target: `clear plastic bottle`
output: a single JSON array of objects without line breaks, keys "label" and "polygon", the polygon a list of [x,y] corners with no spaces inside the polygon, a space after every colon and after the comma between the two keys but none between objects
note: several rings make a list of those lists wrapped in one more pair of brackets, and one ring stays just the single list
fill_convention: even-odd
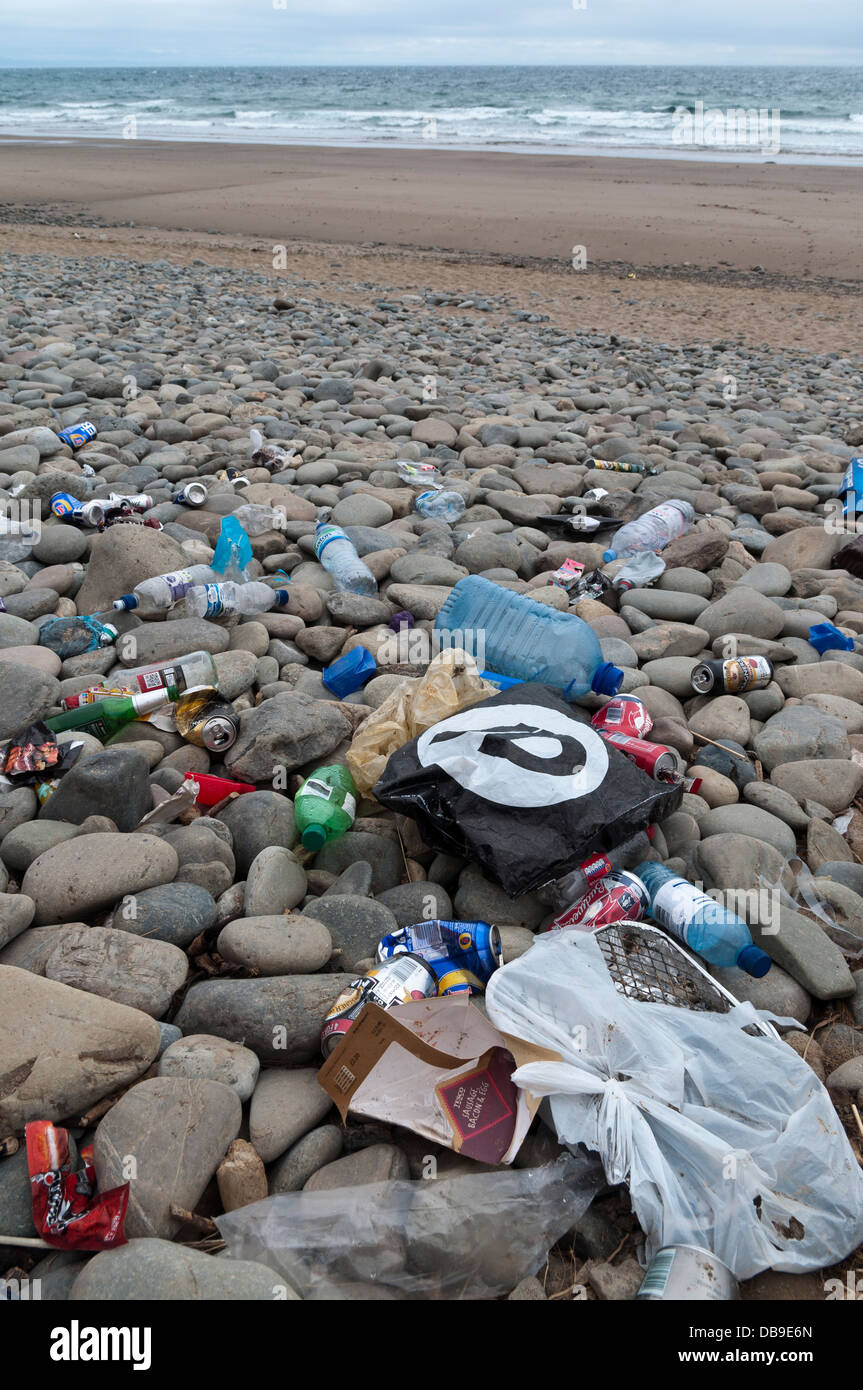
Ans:
[{"label": "clear plastic bottle", "polygon": [[339,590],[372,597],[377,596],[377,583],[372,573],[360,558],[354,546],[341,528],[328,522],[320,521],[316,528],[314,541],[315,553],[323,568],[331,574]]},{"label": "clear plastic bottle", "polygon": [[197,650],[184,656],[157,663],[152,663],[118,672],[123,682],[141,692],[174,686],[183,694],[201,689],[218,689],[218,674],[212,655],[204,650]]},{"label": "clear plastic bottle", "polygon": [[191,615],[207,619],[218,617],[262,613],[289,604],[291,595],[288,589],[274,589],[261,582],[250,582],[239,584],[229,581],[220,583],[209,583],[190,589],[186,595],[186,610]]},{"label": "clear plastic bottle", "polygon": [[618,571],[612,582],[612,587],[620,594],[630,589],[649,586],[661,577],[666,568],[665,561],[653,551],[643,551],[631,559]]},{"label": "clear plastic bottle", "polygon": [[287,524],[286,512],[282,509],[273,507],[258,503],[247,503],[239,507],[231,514],[240,524],[249,536],[258,536],[268,531],[279,530],[284,530]]},{"label": "clear plastic bottle", "polygon": [[684,500],[669,500],[658,505],[640,517],[622,526],[614,536],[615,548],[607,550],[602,557],[606,563],[618,558],[628,557],[643,551],[654,551],[661,550],[672,541],[686,532],[695,519],[694,507]]},{"label": "clear plastic bottle", "polygon": [[132,592],[113,601],[113,609],[120,611],[134,610],[139,608],[152,613],[168,610],[195,586],[218,581],[222,577],[207,565],[194,565],[186,569],[149,578],[136,585]]},{"label": "clear plastic bottle", "polygon": [[753,943],[748,926],[742,919],[687,881],[658,862],[642,862],[633,870],[642,880],[650,896],[650,916],[669,933],[713,965],[721,967],[737,966],[756,978],[764,977],[772,963],[770,957]]},{"label": "clear plastic bottle", "polygon": [[355,819],[357,790],[349,771],[345,766],[336,764],[319,768],[303,784],[294,801],[296,822],[304,849],[316,852],[328,841],[336,838],[349,830]]},{"label": "clear plastic bottle", "polygon": [[414,509],[422,518],[450,523],[457,521],[466,510],[466,503],[464,498],[459,492],[434,489],[418,494],[414,504]]},{"label": "clear plastic bottle", "polygon": [[549,684],[562,691],[567,700],[574,700],[591,691],[600,694],[616,695],[624,676],[620,669],[603,660],[599,640],[587,622],[508,590],[480,576],[471,576],[457,581],[437,616],[435,629],[465,634],[463,642],[476,644],[465,649],[476,651],[480,641],[484,643],[484,666],[502,675]]}]

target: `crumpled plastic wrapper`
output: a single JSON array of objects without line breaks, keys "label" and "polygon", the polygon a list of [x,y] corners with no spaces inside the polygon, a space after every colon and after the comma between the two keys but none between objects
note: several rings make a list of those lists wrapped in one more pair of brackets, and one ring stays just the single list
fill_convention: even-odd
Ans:
[{"label": "crumpled plastic wrapper", "polygon": [[437,654],[417,684],[394,692],[379,708],[366,718],[353,740],[347,756],[347,763],[360,795],[366,795],[383,774],[390,756],[398,749],[440,721],[497,693],[497,687],[481,679],[475,660],[461,648],[451,648]]}]

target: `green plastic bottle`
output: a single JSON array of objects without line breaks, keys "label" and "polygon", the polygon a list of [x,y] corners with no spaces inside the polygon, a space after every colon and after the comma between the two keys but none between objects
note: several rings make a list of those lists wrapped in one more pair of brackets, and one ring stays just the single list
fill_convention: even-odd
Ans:
[{"label": "green plastic bottle", "polygon": [[349,770],[344,765],[327,765],[316,770],[303,784],[294,801],[296,821],[304,848],[313,852],[320,850],[326,842],[342,835],[352,826],[356,813],[357,791]]},{"label": "green plastic bottle", "polygon": [[176,689],[169,688],[130,696],[109,696],[93,703],[85,704],[45,721],[48,728],[55,733],[71,730],[84,731],[105,742],[142,714],[149,713],[177,697]]}]

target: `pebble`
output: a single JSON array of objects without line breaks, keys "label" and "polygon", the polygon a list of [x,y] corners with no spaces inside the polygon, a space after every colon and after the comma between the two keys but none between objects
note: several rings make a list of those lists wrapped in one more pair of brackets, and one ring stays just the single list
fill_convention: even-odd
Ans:
[{"label": "pebble", "polygon": [[332,1108],[332,1100],[317,1081],[317,1067],[287,1070],[275,1068],[262,1073],[252,1097],[249,1118],[250,1140],[265,1164],[278,1158],[323,1119]]},{"label": "pebble", "polygon": [[[285,913],[280,915],[248,915],[234,920],[222,929],[217,940],[217,950],[222,957],[262,976],[308,974],[324,969],[333,952],[332,931],[309,915]],[[248,902],[243,909],[248,912]]]},{"label": "pebble", "polygon": [[98,1126],[93,1146],[93,1158],[99,1189],[104,1192],[126,1181],[132,1159],[134,1164],[125,1228],[127,1238],[156,1237],[167,1239],[174,1236],[182,1223],[170,1213],[172,1204],[193,1210],[241,1126],[242,1104],[233,1087],[204,1077],[159,1076],[138,1083],[125,1093]]},{"label": "pebble", "polygon": [[161,1300],[179,1304],[191,1301],[248,1301],[299,1300],[299,1295],[268,1266],[250,1261],[233,1259],[219,1260],[201,1251],[160,1238],[138,1237],[119,1248],[95,1254],[76,1277],[68,1297],[71,1302]]},{"label": "pebble", "polygon": [[260,1069],[260,1061],[254,1053],[241,1045],[222,1038],[203,1035],[191,1035],[172,1042],[161,1054],[157,1070],[158,1076],[203,1078],[218,1082],[234,1090],[242,1102],[249,1101],[255,1088]]}]

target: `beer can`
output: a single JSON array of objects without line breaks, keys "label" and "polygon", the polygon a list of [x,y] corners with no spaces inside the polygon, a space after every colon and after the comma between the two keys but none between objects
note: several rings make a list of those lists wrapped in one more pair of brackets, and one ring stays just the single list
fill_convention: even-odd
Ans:
[{"label": "beer can", "polygon": [[355,978],[339,996],[327,1015],[321,1031],[321,1050],[325,1058],[334,1049],[368,1003],[373,1002],[387,1011],[399,1005],[438,995],[438,979],[430,965],[419,956],[407,952],[373,966],[365,975]]},{"label": "beer can", "polygon": [[670,747],[653,743],[621,733],[607,732],[600,728],[600,736],[616,747],[637,766],[655,780],[666,783],[676,783],[680,781],[685,771],[685,765],[679,753]]},{"label": "beer can", "polygon": [[50,509],[53,514],[61,518],[76,520],[82,520],[82,502],[69,494],[62,492],[57,492],[50,498]]},{"label": "beer can", "polygon": [[181,491],[173,496],[172,502],[195,508],[203,506],[208,497],[208,492],[204,483],[196,481],[191,481],[184,486]]},{"label": "beer can", "polygon": [[645,705],[637,697],[623,694],[614,697],[591,717],[591,726],[600,732],[619,733],[639,738],[650,732],[653,726],[653,721]]},{"label": "beer can", "polygon": [[764,656],[744,656],[726,660],[717,659],[701,663],[694,668],[691,674],[691,682],[694,690],[702,695],[715,690],[725,693],[739,694],[767,687],[774,677],[774,665]]},{"label": "beer can", "polygon": [[595,470],[602,471],[612,471],[626,473],[632,473],[643,474],[645,470],[643,465],[629,462],[591,459],[589,463],[589,467]]},{"label": "beer can", "polygon": [[503,960],[499,929],[486,922],[466,922],[432,919],[400,928],[382,938],[377,950],[377,961],[389,959],[406,952],[416,954],[431,963],[446,962],[454,968],[472,973],[482,988]]},{"label": "beer can", "polygon": [[658,1251],[652,1260],[635,1298],[650,1301],[739,1301],[739,1287],[733,1272],[712,1252],[700,1247],[688,1245],[667,1246]]},{"label": "beer can", "polygon": [[438,992],[440,996],[446,996],[457,993],[476,994],[484,994],[484,985],[477,977],[470,972],[459,969],[452,968],[449,962],[437,962],[431,962],[438,981]]},{"label": "beer can", "polygon": [[90,421],[84,421],[57,432],[57,437],[76,451],[98,435],[96,427]]},{"label": "beer can", "polygon": [[650,906],[650,899],[646,887],[638,876],[630,872],[618,870],[591,886],[585,895],[554,919],[549,930],[568,929],[589,932],[619,921],[641,920]]},{"label": "beer can", "polygon": [[181,698],[174,706],[177,730],[186,739],[197,746],[217,752],[225,751],[233,745],[237,738],[239,730],[239,718],[230,703],[212,691],[203,691]]}]

